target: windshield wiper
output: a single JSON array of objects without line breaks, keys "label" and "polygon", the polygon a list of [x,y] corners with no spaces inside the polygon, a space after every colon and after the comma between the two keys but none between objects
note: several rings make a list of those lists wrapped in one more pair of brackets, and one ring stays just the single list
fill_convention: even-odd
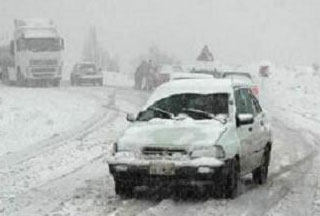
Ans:
[{"label": "windshield wiper", "polygon": [[216,118],[214,114],[201,110],[190,108],[183,108],[182,110],[187,112],[191,112],[204,115],[205,116],[210,119],[213,119],[218,121],[223,124],[227,123],[225,121],[225,120],[217,118]]},{"label": "windshield wiper", "polygon": [[174,114],[169,112],[157,107],[149,107],[148,109],[156,111],[162,113],[166,114],[170,119],[173,119],[174,118]]}]

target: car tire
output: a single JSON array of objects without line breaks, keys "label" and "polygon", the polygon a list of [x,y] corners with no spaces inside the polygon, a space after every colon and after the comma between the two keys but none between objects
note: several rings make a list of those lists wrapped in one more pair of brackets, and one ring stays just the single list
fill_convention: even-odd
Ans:
[{"label": "car tire", "polygon": [[233,199],[237,197],[238,195],[240,183],[240,164],[239,159],[235,158],[230,161],[229,161],[227,170],[226,174],[222,174],[219,179],[216,180],[216,182],[215,195],[219,198],[229,198]]},{"label": "car tire", "polygon": [[55,87],[59,87],[60,85],[60,80],[54,80],[52,83],[53,86]]},{"label": "car tire", "polygon": [[127,182],[115,180],[115,191],[116,195],[119,195],[120,197],[129,198],[133,197],[133,192],[134,186],[129,182]]},{"label": "car tire", "polygon": [[229,173],[227,179],[226,198],[230,198],[233,199],[237,197],[239,192],[240,180],[240,163],[238,159],[236,158],[234,158],[231,163]]},{"label": "car tire", "polygon": [[268,170],[270,159],[270,149],[268,148],[266,148],[263,154],[262,158],[261,165],[252,172],[253,181],[257,184],[259,184],[261,185],[266,183],[267,182],[268,174]]},{"label": "car tire", "polygon": [[2,80],[3,84],[7,85],[11,85],[11,83],[9,79],[9,75],[7,70],[5,70],[2,75]]}]

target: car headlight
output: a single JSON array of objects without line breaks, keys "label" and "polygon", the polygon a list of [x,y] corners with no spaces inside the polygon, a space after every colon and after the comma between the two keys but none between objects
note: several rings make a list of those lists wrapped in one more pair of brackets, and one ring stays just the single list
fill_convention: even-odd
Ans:
[{"label": "car headlight", "polygon": [[126,151],[118,151],[120,152],[116,152],[114,156],[116,159],[130,159],[135,157],[135,156],[134,152]]},{"label": "car headlight", "polygon": [[222,147],[223,146],[214,145],[214,146],[198,149],[194,150],[191,155],[192,158],[209,157],[214,157],[220,159],[225,157],[225,152]]}]

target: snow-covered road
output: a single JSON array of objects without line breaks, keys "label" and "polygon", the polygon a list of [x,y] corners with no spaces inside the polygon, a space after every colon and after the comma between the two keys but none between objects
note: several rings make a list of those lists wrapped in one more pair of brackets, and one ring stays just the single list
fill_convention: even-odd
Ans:
[{"label": "snow-covered road", "polygon": [[[200,196],[181,200],[173,198],[171,192],[164,189],[157,190],[137,191],[134,199],[124,200],[114,195],[114,184],[104,160],[110,153],[111,144],[127,125],[125,118],[125,112],[132,112],[138,110],[147,98],[147,94],[124,88],[93,88],[89,87],[79,88],[64,87],[59,89],[29,89],[25,91],[34,91],[47,92],[38,94],[61,94],[63,101],[52,101],[47,97],[41,98],[41,110],[52,110],[48,104],[54,104],[59,112],[69,112],[75,115],[72,120],[62,117],[62,120],[74,122],[63,124],[69,127],[57,127],[56,131],[51,130],[42,137],[34,137],[28,148],[17,148],[10,154],[0,157],[0,180],[1,184],[0,205],[0,214],[25,216],[34,215],[73,215],[77,216],[114,215],[270,215],[320,215],[320,158],[318,154],[320,135],[319,110],[320,100],[311,96],[317,91],[305,88],[306,80],[317,82],[318,77],[300,75],[297,71],[283,69],[270,78],[261,82],[263,102],[269,113],[273,126],[275,141],[273,148],[269,182],[263,186],[253,185],[250,176],[242,178],[241,195],[235,200],[204,199]],[[0,92],[5,91],[12,95],[17,89],[0,86]],[[12,107],[20,107],[12,101],[4,107],[10,113]],[[26,108],[24,114],[29,115],[34,110]],[[83,106],[87,101],[90,105],[91,111]],[[289,82],[279,83],[285,76]],[[76,116],[77,106],[83,107]],[[55,119],[50,116],[43,114],[46,119]],[[12,159],[19,155],[20,160]],[[196,195],[191,191],[189,195]],[[306,91],[311,94],[304,95]],[[23,97],[29,97],[27,93]],[[30,106],[34,106],[33,101]]]}]

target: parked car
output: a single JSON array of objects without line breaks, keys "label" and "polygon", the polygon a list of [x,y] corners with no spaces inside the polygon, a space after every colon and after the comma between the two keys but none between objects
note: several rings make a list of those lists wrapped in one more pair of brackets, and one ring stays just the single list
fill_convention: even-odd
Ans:
[{"label": "parked car", "polygon": [[257,84],[254,81],[250,73],[246,72],[233,72],[228,71],[230,72],[222,72],[221,78],[231,79],[234,82],[238,82],[246,84],[250,86],[253,94],[258,97],[259,95],[259,88]]},{"label": "parked car", "polygon": [[211,79],[215,78],[211,75],[207,74],[196,73],[184,72],[179,72],[172,74],[170,78],[170,80],[174,80],[189,79]]},{"label": "parked car", "polygon": [[98,69],[98,68],[95,63],[89,62],[81,62],[74,65],[72,72],[70,76],[71,86],[76,86],[84,84],[89,84],[102,86],[103,84],[103,75],[101,69]]},{"label": "parked car", "polygon": [[146,104],[136,116],[128,113],[127,120],[133,122],[114,145],[113,156],[108,159],[109,169],[114,178],[115,184],[115,192],[121,196],[131,196],[135,187],[144,185],[153,187],[158,184],[203,186],[207,187],[207,191],[218,196],[233,198],[237,196],[241,176],[252,172],[254,182],[261,184],[267,182],[268,168],[271,154],[272,140],[270,125],[266,114],[261,107],[258,100],[254,95],[248,85],[242,84],[233,84],[229,79],[193,79],[191,80],[178,80],[166,83],[157,88]]}]

